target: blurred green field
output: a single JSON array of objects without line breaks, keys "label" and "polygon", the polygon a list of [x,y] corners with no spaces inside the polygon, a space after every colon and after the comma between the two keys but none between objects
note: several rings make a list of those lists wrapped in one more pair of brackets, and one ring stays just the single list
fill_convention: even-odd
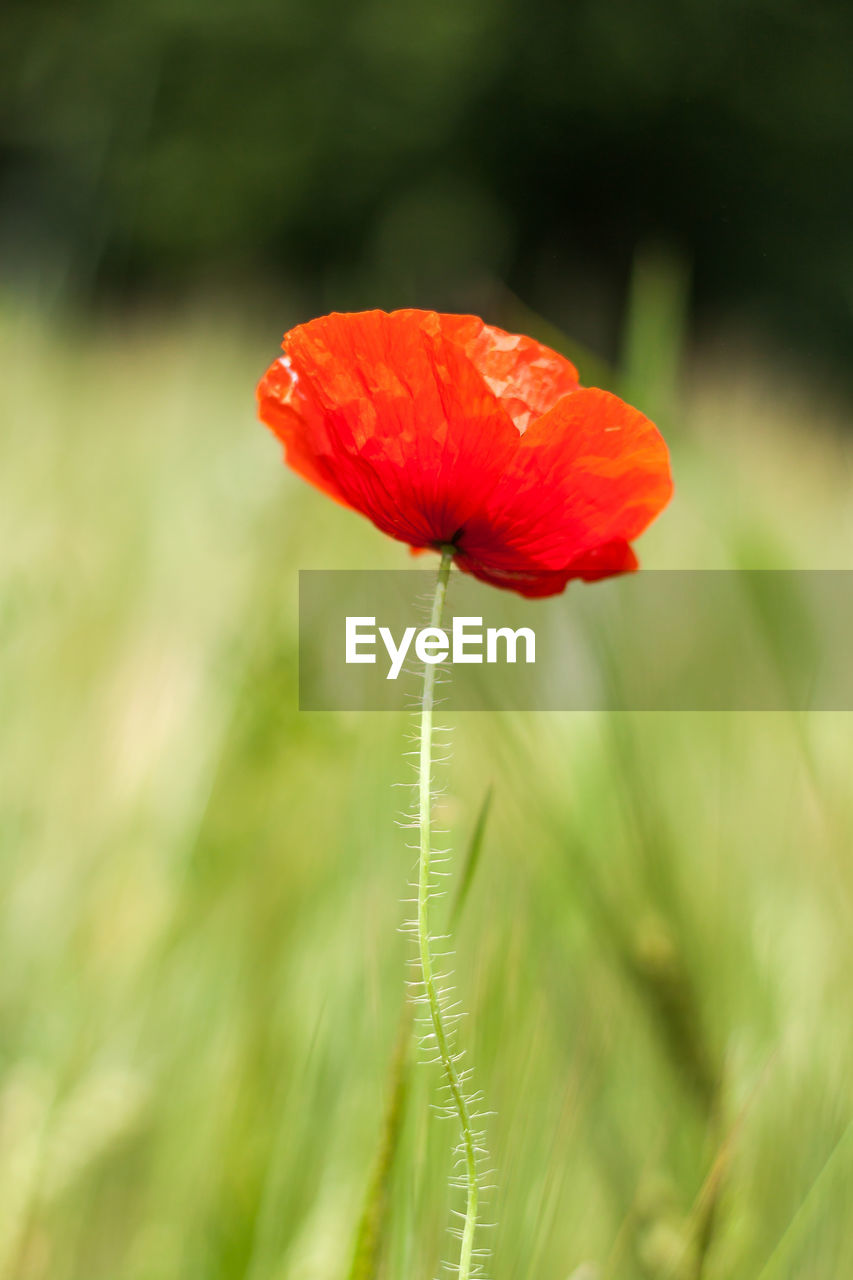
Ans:
[{"label": "blurred green field", "polygon": [[[382,1125],[402,1001],[406,943],[397,931],[411,858],[393,816],[403,805],[405,715],[300,714],[296,711],[296,568],[407,567],[406,551],[285,472],[275,443],[254,420],[253,383],[277,350],[278,332],[244,308],[95,321],[40,314],[9,298],[0,301],[2,468],[0,472],[0,826],[2,893],[0,976],[0,1278],[10,1280],[344,1280]],[[495,788],[485,847],[458,935],[457,971],[475,1080],[496,1112],[487,1131],[498,1183],[488,1208],[494,1280],[837,1280],[853,1275],[853,786],[853,719],[842,714],[516,715],[457,715],[442,816],[463,850],[487,785]],[[654,302],[639,298],[627,358],[632,396],[659,419],[672,444],[677,500],[638,546],[649,567],[853,567],[853,434],[808,369],[779,369],[743,340],[693,352],[680,385],[671,379],[676,342],[654,328]],[[447,1172],[454,1130],[427,1115],[437,1069],[414,1071],[392,1178],[381,1275],[387,1280],[431,1280],[449,1251]]]}]

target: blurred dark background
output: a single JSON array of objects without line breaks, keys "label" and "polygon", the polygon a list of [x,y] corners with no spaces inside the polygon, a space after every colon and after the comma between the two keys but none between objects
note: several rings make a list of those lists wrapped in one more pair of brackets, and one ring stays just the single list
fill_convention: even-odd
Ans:
[{"label": "blurred dark background", "polygon": [[295,314],[365,306],[428,305],[489,310],[495,280],[603,354],[612,354],[637,244],[662,244],[684,262],[696,325],[734,316],[767,335],[797,363],[844,362],[853,334],[853,6],[839,0],[670,0],[656,3],[537,0],[314,0],[150,0],[134,6],[102,0],[70,6],[53,0],[5,0],[0,82],[0,234],[6,274],[86,301],[261,285],[286,296]]}]

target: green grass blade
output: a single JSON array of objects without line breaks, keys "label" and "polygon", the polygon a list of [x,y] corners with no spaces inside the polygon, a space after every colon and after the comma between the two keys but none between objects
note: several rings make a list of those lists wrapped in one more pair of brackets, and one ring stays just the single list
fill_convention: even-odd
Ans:
[{"label": "green grass blade", "polygon": [[402,1010],[390,1075],[387,1102],[380,1135],[380,1140],[353,1246],[352,1259],[347,1280],[375,1280],[379,1273],[388,1219],[391,1178],[402,1129],[409,1084],[412,1005],[407,999]]},{"label": "green grass blade", "polygon": [[487,789],[473,830],[456,895],[450,912],[450,932],[455,932],[480,860],[486,826],[493,796],[493,789],[491,784]]}]

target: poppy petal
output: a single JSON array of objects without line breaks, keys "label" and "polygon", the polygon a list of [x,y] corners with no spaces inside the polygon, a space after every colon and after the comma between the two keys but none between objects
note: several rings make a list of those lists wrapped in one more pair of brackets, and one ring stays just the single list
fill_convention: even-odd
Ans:
[{"label": "poppy petal", "polygon": [[339,502],[349,506],[330,466],[331,450],[322,415],[313,410],[313,406],[297,393],[297,377],[287,356],[282,356],[273,363],[259,383],[257,393],[259,416],[284,444],[286,461],[292,469]]},{"label": "poppy petal", "polygon": [[375,311],[350,315],[331,315],[291,330],[283,343],[293,386],[287,412],[267,421],[285,442],[288,458],[305,476],[367,515],[381,530],[419,547],[452,540],[457,530],[483,505],[518,443],[518,430],[459,345],[444,335],[436,313]]},{"label": "poppy petal", "polygon": [[577,370],[569,360],[525,335],[511,334],[494,326],[486,325],[479,317],[463,315],[441,315],[441,331],[461,346],[490,389],[510,415],[519,431],[524,432],[532,421],[550,410],[564,396],[578,389],[579,383]]},{"label": "poppy petal", "polygon": [[258,389],[260,416],[284,444],[289,465],[329,495],[367,516],[379,529],[417,549],[453,543],[459,568],[489,582],[531,596],[555,594],[575,577],[591,581],[638,568],[631,543],[667,503],[672,491],[667,448],[652,422],[605,390],[580,388],[573,364],[535,341],[485,324],[478,317],[411,310],[330,315],[290,330],[283,342],[284,354],[266,373]]},{"label": "poppy petal", "polygon": [[672,490],[666,446],[653,424],[642,414],[608,392],[589,387],[562,398],[552,410],[534,422],[521,439],[511,465],[492,494],[488,507],[466,526],[460,545],[465,561],[491,573],[560,574],[570,577],[596,578],[633,570],[637,564],[628,544],[641,533],[668,501]]}]

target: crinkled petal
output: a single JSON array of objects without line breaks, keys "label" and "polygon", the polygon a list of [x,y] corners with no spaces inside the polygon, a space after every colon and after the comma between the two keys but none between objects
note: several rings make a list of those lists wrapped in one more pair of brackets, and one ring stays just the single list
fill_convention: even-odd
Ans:
[{"label": "crinkled petal", "polygon": [[297,379],[288,356],[282,356],[273,363],[259,383],[257,391],[259,416],[284,444],[286,461],[292,469],[339,502],[349,505],[337,481],[332,463],[332,448],[326,431],[324,415],[297,393]]},{"label": "crinkled petal", "polygon": [[611,393],[592,388],[579,390],[563,398],[551,411],[534,422],[523,436],[511,464],[483,510],[467,524],[460,540],[461,566],[480,576],[518,575],[519,582],[547,581],[552,574],[555,592],[572,577],[597,578],[634,569],[637,564],[629,545],[668,502],[672,489],[667,448],[653,423]]},{"label": "crinkled petal", "polygon": [[519,431],[524,432],[533,420],[548,412],[564,396],[578,389],[579,383],[577,370],[569,360],[547,347],[526,336],[508,333],[494,326],[487,325],[475,315],[440,315],[442,332],[461,346],[490,389],[510,415]]},{"label": "crinkled petal", "polygon": [[[390,313],[375,311],[348,315],[333,314],[292,329],[283,343],[290,383],[281,394],[269,372],[261,390],[261,414],[284,442],[288,461],[305,476],[366,515],[383,531],[419,547],[450,540],[475,512],[482,509],[518,443],[518,431],[460,345],[444,334],[436,313],[407,311]],[[275,413],[265,410],[271,396],[276,400]]]}]

